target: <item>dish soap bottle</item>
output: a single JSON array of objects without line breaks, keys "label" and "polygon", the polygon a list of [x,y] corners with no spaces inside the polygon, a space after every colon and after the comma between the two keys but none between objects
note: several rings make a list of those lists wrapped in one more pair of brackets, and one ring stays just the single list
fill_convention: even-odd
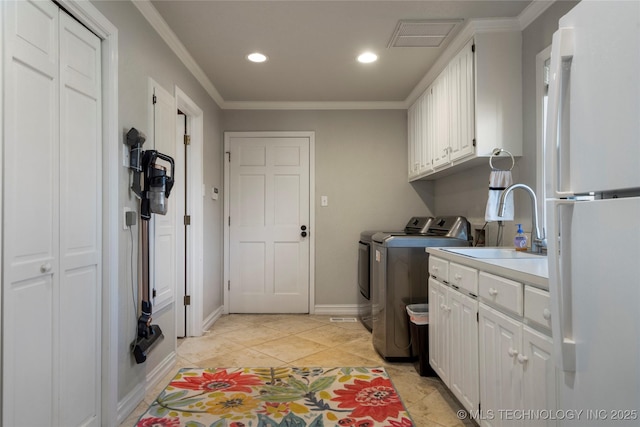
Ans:
[{"label": "dish soap bottle", "polygon": [[514,244],[516,252],[517,251],[526,251],[527,249],[527,237],[521,227],[521,224],[517,224],[518,228],[517,233],[514,239]]}]

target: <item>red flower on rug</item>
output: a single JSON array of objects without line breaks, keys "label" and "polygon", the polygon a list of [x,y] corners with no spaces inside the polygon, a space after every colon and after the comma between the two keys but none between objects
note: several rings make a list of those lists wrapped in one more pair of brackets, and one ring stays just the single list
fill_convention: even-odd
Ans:
[{"label": "red flower on rug", "polygon": [[242,372],[228,373],[226,369],[222,369],[214,372],[208,372],[204,371],[201,376],[183,376],[181,381],[172,381],[169,385],[181,389],[198,390],[202,390],[210,392],[218,391],[231,392],[244,392],[251,393],[252,389],[248,386],[253,386],[263,384],[257,375],[243,374]]},{"label": "red flower on rug", "polygon": [[335,394],[339,396],[330,400],[340,402],[338,408],[354,408],[350,415],[355,418],[362,417],[370,417],[379,422],[383,421],[390,417],[395,419],[400,412],[405,409],[390,380],[386,378],[382,378],[378,377],[370,381],[355,380],[354,384],[345,384],[345,388],[341,390],[336,390]]},{"label": "red flower on rug", "polygon": [[155,417],[151,418],[141,419],[136,425],[136,427],[180,427],[180,420],[177,418],[160,418]]}]

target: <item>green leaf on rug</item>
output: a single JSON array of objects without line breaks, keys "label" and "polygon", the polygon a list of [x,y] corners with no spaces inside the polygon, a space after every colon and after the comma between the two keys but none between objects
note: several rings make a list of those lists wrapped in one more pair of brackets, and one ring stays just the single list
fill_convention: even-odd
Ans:
[{"label": "green leaf on rug", "polygon": [[322,377],[314,381],[309,387],[309,391],[314,392],[318,392],[323,390],[326,389],[332,385],[335,380],[336,376],[332,376],[328,377]]}]

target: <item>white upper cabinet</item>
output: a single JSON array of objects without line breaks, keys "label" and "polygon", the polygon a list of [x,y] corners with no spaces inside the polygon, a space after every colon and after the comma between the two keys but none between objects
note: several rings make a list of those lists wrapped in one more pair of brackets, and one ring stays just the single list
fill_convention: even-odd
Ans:
[{"label": "white upper cabinet", "polygon": [[[452,57],[427,89],[410,108],[410,127],[408,136],[410,164],[408,180],[433,179],[488,161],[494,148],[503,148],[515,156],[522,156],[522,107],[521,34],[520,30],[494,31],[485,29],[471,34],[462,47],[457,43],[452,43],[450,50],[459,49],[453,52],[444,52]],[[427,164],[419,164],[413,153],[429,154],[425,160]],[[426,108],[415,108],[419,104],[423,104],[426,97]],[[411,130],[420,128],[420,134]]]}]

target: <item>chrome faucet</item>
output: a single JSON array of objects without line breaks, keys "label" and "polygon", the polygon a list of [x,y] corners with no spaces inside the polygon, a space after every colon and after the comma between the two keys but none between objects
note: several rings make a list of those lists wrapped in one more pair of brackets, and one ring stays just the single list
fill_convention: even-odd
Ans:
[{"label": "chrome faucet", "polygon": [[547,248],[547,240],[543,229],[541,234],[540,232],[537,209],[537,198],[535,192],[527,185],[519,183],[520,184],[514,184],[506,188],[501,195],[499,205],[498,216],[501,217],[504,215],[506,198],[512,191],[518,188],[525,190],[530,195],[532,207],[532,224],[535,234],[532,243],[532,252],[540,254],[546,254]]}]

